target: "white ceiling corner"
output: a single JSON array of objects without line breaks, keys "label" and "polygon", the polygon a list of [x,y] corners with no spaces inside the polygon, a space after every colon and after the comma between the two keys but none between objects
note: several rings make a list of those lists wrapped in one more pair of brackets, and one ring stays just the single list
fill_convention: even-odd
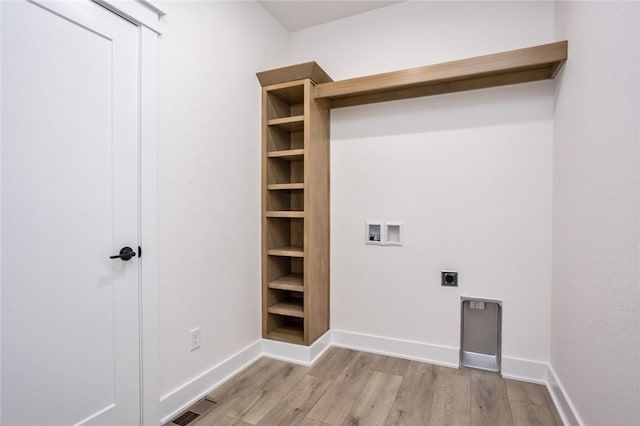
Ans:
[{"label": "white ceiling corner", "polygon": [[326,0],[322,1],[316,0],[259,0],[258,2],[286,29],[290,32],[294,32],[307,28],[356,15],[379,8],[402,2],[403,0],[387,1],[375,0],[371,1],[367,0]]}]

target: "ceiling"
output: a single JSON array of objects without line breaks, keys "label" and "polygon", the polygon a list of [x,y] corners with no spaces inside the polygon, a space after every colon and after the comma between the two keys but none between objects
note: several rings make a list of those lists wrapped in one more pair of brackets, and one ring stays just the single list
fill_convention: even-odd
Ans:
[{"label": "ceiling", "polygon": [[323,1],[313,0],[262,0],[258,2],[284,27],[290,32],[294,32],[303,29],[340,19],[355,15],[403,1],[379,1],[327,0]]}]

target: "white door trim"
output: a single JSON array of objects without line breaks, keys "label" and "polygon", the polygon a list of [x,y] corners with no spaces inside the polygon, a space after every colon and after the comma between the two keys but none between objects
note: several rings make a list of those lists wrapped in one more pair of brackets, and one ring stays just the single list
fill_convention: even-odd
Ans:
[{"label": "white door trim", "polygon": [[140,232],[139,239],[142,249],[142,255],[140,259],[140,361],[141,416],[140,425],[160,425],[159,399],[160,395],[159,372],[159,336],[158,332],[159,312],[158,275],[157,181],[158,77],[158,51],[159,19],[165,14],[148,0],[92,0],[139,26],[140,58],[140,130],[139,141],[140,157],[139,208]]},{"label": "white door trim", "polygon": [[157,62],[158,54],[158,35],[148,28],[140,26],[141,63],[140,72],[140,157],[140,239],[142,251],[140,274],[141,355],[141,425],[156,425],[160,424],[159,403],[160,383],[159,385],[159,348],[158,325],[159,320],[158,267],[157,188],[157,128],[158,92],[157,88],[158,78]]},{"label": "white door trim", "polygon": [[146,27],[159,34],[160,34],[159,25],[159,18],[166,14],[151,1],[143,0],[91,0],[101,5],[128,20],[140,26]]}]

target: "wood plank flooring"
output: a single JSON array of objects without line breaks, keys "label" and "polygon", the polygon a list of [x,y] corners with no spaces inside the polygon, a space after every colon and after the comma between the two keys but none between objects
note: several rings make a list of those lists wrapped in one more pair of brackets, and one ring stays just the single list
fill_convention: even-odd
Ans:
[{"label": "wood plank flooring", "polygon": [[484,425],[488,426],[511,425],[563,425],[545,386],[503,379],[499,374],[470,369],[453,369],[412,361],[334,347],[330,349],[310,368],[270,359],[262,358],[207,396],[218,403],[213,411],[191,423],[190,426],[241,426],[256,425],[299,426],[404,425]]}]

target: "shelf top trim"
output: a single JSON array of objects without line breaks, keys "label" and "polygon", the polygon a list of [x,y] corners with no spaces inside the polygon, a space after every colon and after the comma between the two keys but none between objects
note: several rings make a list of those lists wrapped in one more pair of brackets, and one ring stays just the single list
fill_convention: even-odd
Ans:
[{"label": "shelf top trim", "polygon": [[332,108],[402,99],[520,83],[554,78],[567,57],[568,41],[558,42],[432,65],[344,80],[319,84],[314,88],[314,99],[330,99]]},{"label": "shelf top trim", "polygon": [[298,80],[309,79],[317,84],[331,82],[333,81],[329,75],[314,61],[275,69],[256,73],[257,77],[262,87]]}]

